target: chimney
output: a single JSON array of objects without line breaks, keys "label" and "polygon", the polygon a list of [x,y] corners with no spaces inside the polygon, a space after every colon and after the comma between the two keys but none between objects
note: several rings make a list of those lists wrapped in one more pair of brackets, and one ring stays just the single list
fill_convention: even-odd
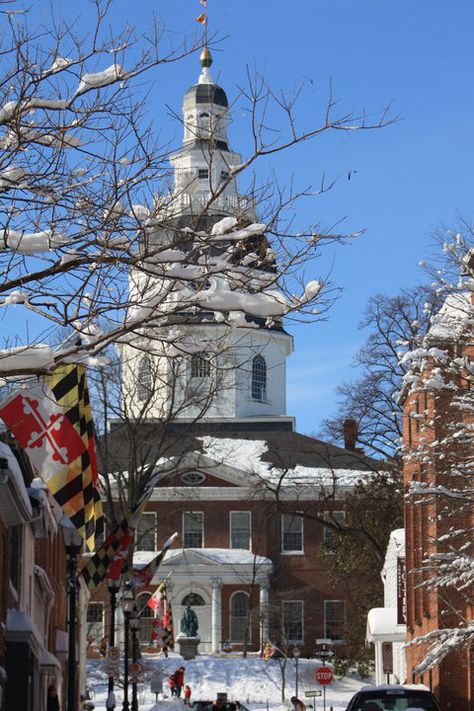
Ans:
[{"label": "chimney", "polygon": [[343,425],[344,445],[345,449],[352,451],[356,451],[356,444],[358,437],[358,429],[356,420],[352,419],[345,419]]}]

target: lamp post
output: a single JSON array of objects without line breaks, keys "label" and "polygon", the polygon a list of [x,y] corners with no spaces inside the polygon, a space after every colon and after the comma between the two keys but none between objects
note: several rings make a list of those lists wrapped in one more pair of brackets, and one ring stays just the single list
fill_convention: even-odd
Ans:
[{"label": "lamp post", "polygon": [[129,626],[130,618],[134,605],[134,599],[133,592],[129,583],[127,583],[126,588],[122,596],[121,604],[125,622],[124,629],[125,638],[124,641],[124,695],[122,711],[129,711],[128,690],[128,677],[129,655]]},{"label": "lamp post", "polygon": [[[132,634],[132,654],[133,662],[136,662],[138,657],[137,649],[138,635],[139,621],[136,610],[135,608],[130,618],[130,627]],[[132,700],[131,711],[138,711],[137,683],[135,675],[132,679]]]},{"label": "lamp post", "polygon": [[295,682],[295,695],[298,699],[298,681],[299,683],[298,674],[298,662],[301,652],[300,648],[296,645],[293,648],[293,656],[295,660],[295,671],[296,675]]},{"label": "lamp post", "polygon": [[[120,578],[118,579],[108,578],[107,581],[110,598],[110,615],[109,638],[109,648],[115,646],[115,615],[117,594],[120,587]],[[114,677],[112,673],[109,673],[108,682],[108,695],[106,703],[106,707],[107,711],[111,711],[116,707],[116,702],[114,692]],[[107,661],[111,664],[111,658]]]},{"label": "lamp post", "polygon": [[68,617],[67,621],[68,631],[68,651],[67,674],[67,704],[66,711],[76,711],[77,707],[76,700],[76,610],[77,588],[77,556],[81,549],[83,541],[82,537],[67,516],[63,514],[60,521],[65,549],[68,557],[67,578],[68,610]]}]

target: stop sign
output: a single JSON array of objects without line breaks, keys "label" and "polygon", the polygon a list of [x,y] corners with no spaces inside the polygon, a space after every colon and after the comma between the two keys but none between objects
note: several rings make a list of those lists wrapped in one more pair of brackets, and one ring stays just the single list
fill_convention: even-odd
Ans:
[{"label": "stop sign", "polygon": [[319,684],[324,685],[331,683],[333,679],[333,673],[331,668],[323,666],[324,667],[319,667],[316,671],[316,680]]}]

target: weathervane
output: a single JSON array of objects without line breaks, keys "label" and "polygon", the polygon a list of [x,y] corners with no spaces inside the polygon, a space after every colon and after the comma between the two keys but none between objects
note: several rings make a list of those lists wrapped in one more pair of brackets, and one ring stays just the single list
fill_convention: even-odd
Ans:
[{"label": "weathervane", "polygon": [[[204,39],[203,43],[205,47],[207,47],[208,39],[208,12],[202,12],[195,20],[203,27]],[[200,5],[207,10],[208,4],[208,0],[199,0]]]}]

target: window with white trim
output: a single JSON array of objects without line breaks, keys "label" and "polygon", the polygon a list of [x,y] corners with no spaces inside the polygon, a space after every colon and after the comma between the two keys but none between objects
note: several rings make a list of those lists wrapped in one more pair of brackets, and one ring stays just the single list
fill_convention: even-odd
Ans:
[{"label": "window with white trim", "polygon": [[[332,526],[326,525],[324,527],[324,545],[330,548],[334,546],[338,532]],[[341,510],[335,510],[337,511],[332,511],[327,514],[327,519],[333,521],[337,524],[342,525],[345,523],[345,511]]]},{"label": "window with white trim", "polygon": [[146,355],[139,359],[137,377],[137,400],[140,402],[145,402],[151,397],[153,390],[152,366],[150,358]]},{"label": "window with white trim", "polygon": [[198,178],[201,179],[207,179],[209,176],[209,170],[206,168],[202,168],[198,169]]},{"label": "window with white trim", "polygon": [[252,375],[251,392],[253,400],[264,401],[267,399],[267,368],[265,358],[259,354],[254,357],[252,361]]},{"label": "window with white trim", "polygon": [[101,602],[89,602],[87,606],[86,617],[86,638],[96,644],[101,641],[104,636],[104,604]]},{"label": "window with white trim", "polygon": [[152,512],[146,512],[141,515],[138,523],[136,539],[137,541],[137,550],[146,551],[156,551],[156,513]]},{"label": "window with white trim", "polygon": [[140,593],[136,599],[136,609],[139,621],[138,636],[141,644],[150,645],[152,640],[153,622],[155,615],[154,611],[146,604],[152,595],[149,593]]},{"label": "window with white trim", "polygon": [[299,514],[281,514],[282,546],[282,553],[302,553],[304,549],[303,516]]},{"label": "window with white trim", "polygon": [[191,378],[205,378],[210,377],[210,362],[206,354],[202,353],[197,354],[193,354],[191,358]]},{"label": "window with white trim", "polygon": [[241,549],[250,550],[251,546],[251,513],[248,511],[231,511],[229,520],[230,524],[230,548],[235,549]]},{"label": "window with white trim", "polygon": [[282,601],[282,634],[286,643],[294,644],[303,643],[304,639],[303,626],[304,604],[302,600],[294,600],[290,601]]},{"label": "window with white trim", "polygon": [[230,623],[229,627],[230,631],[230,641],[236,643],[241,643],[245,641],[245,636],[249,619],[249,597],[247,593],[238,591],[232,595],[230,601]]},{"label": "window with white trim", "polygon": [[203,548],[204,517],[204,512],[183,512],[183,548]]},{"label": "window with white trim", "polygon": [[345,602],[338,600],[324,600],[324,637],[333,641],[334,642],[342,642],[344,639],[345,615]]}]

